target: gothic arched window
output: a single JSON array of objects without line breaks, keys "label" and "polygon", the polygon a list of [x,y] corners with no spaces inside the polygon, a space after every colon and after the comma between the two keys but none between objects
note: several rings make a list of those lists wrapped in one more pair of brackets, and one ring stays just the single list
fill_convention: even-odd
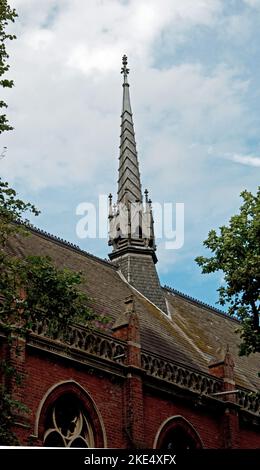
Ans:
[{"label": "gothic arched window", "polygon": [[168,450],[172,452],[179,452],[187,450],[197,449],[202,448],[202,443],[200,438],[198,434],[192,425],[184,418],[180,416],[177,416],[170,418],[164,423],[159,430],[157,436],[155,440],[154,447],[157,448]]},{"label": "gothic arched window", "polygon": [[196,443],[189,434],[186,433],[182,428],[183,427],[176,427],[173,429],[169,430],[169,431],[164,437],[164,439],[161,446],[162,449],[169,450],[173,452],[178,452],[192,449],[196,449]]},{"label": "gothic arched window", "polygon": [[95,447],[94,436],[92,426],[87,412],[79,399],[74,395],[70,393],[66,393],[58,398],[49,409],[47,414],[44,437],[44,447],[61,447],[82,448]]}]

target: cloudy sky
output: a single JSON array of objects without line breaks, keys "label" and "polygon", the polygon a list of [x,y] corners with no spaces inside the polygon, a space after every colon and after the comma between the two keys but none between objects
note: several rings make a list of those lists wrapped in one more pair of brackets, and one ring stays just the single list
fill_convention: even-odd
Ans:
[{"label": "cloudy sky", "polygon": [[1,135],[1,148],[8,147],[0,162],[1,176],[14,186],[22,198],[35,203],[43,213],[33,222],[39,227],[68,240],[101,257],[107,257],[108,249],[105,239],[78,239],[75,228],[79,218],[75,208],[83,201],[97,203],[99,194],[116,193],[120,117],[122,94],[121,57],[125,52],[129,57],[131,96],[143,188],[148,188],[154,202],[185,203],[185,242],[180,250],[165,250],[165,240],[158,240],[158,268],[161,281],[195,297],[213,304],[217,299],[216,289],[222,281],[222,275],[202,276],[193,258],[204,253],[202,243],[210,229],[226,223],[231,215],[237,211],[241,202],[239,195],[244,188],[256,192],[260,169],[260,70],[259,51],[260,35],[260,0],[11,0],[19,15],[13,29],[18,37],[9,47],[11,68],[9,76],[15,80],[15,88],[7,91],[5,97],[9,105],[8,116],[15,130]]}]

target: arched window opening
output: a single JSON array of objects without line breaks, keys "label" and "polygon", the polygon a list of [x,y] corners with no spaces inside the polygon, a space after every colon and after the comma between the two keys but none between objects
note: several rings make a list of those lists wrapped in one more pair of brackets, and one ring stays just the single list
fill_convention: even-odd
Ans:
[{"label": "arched window opening", "polygon": [[199,449],[203,447],[202,442],[199,435],[195,429],[184,417],[180,416],[173,416],[165,421],[161,426],[158,431],[154,443],[154,448],[168,450],[172,452],[179,452],[188,450]]},{"label": "arched window opening", "polygon": [[122,239],[122,231],[119,224],[116,226],[116,232],[115,241],[118,241]]},{"label": "arched window opening", "polygon": [[141,238],[142,238],[143,234],[142,233],[142,227],[140,224],[138,227],[138,237]]},{"label": "arched window opening", "polygon": [[192,437],[185,432],[181,427],[176,427],[168,432],[165,436],[161,447],[162,449],[169,450],[173,452],[178,452],[197,448],[196,443],[192,438]]},{"label": "arched window opening", "polygon": [[68,392],[67,394],[61,395],[52,405],[49,409],[46,418],[46,423],[44,437],[44,447],[61,447],[82,448],[95,447],[94,436],[92,426],[87,412],[79,399],[74,395]]}]

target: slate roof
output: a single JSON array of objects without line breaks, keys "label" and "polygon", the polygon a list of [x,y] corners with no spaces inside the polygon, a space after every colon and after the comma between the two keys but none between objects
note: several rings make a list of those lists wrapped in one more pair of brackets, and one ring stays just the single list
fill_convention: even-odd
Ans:
[{"label": "slate roof", "polygon": [[9,242],[8,251],[22,257],[29,254],[49,255],[59,267],[67,267],[83,273],[85,280],[83,288],[92,300],[92,305],[99,314],[109,315],[114,321],[125,309],[124,300],[130,293],[134,295],[136,311],[139,313],[141,329],[141,340],[142,348],[155,355],[159,355],[168,360],[176,362],[203,372],[208,372],[208,365],[211,360],[219,358],[220,348],[224,350],[228,344],[235,361],[235,377],[237,386],[252,390],[260,390],[260,379],[257,374],[260,369],[260,354],[254,354],[248,357],[238,357],[239,335],[234,332],[239,326],[239,322],[213,308],[169,288],[162,288],[166,299],[169,315],[166,315],[134,289],[120,277],[116,266],[110,262],[101,259],[81,250],[75,246],[32,227],[30,237],[19,237]]}]

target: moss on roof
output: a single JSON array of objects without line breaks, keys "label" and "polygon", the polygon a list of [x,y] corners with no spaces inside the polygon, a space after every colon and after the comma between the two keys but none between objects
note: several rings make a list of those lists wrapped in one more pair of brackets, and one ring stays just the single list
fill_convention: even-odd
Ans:
[{"label": "moss on roof", "polygon": [[92,300],[92,306],[100,314],[109,315],[114,321],[124,310],[124,299],[132,293],[135,300],[136,309],[140,319],[142,348],[154,354],[158,354],[170,361],[174,361],[201,371],[208,372],[208,365],[211,360],[217,357],[219,348],[225,349],[228,344],[235,361],[235,375],[237,385],[252,390],[260,389],[260,380],[258,373],[260,366],[260,354],[254,354],[247,357],[238,357],[239,336],[235,331],[239,326],[238,322],[217,310],[169,288],[163,289],[169,310],[168,316],[150,302],[123,280],[112,263],[102,260],[44,232],[39,231],[33,228],[29,237],[17,237],[9,242],[8,251],[22,257],[29,254],[43,254],[51,256],[57,266],[69,268],[83,273],[85,281],[82,287]]}]

